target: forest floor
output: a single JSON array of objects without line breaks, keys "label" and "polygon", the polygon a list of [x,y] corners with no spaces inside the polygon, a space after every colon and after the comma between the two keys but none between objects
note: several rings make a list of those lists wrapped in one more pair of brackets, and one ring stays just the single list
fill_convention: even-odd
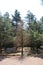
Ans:
[{"label": "forest floor", "polygon": [[28,56],[22,58],[19,56],[14,56],[2,57],[0,55],[0,65],[43,65],[43,58],[41,57]]},{"label": "forest floor", "polygon": [[[24,53],[24,55],[22,59],[21,54],[20,52],[18,53],[13,53],[15,54],[11,53],[13,54],[8,54],[5,56],[0,56],[0,65],[43,65],[43,53],[37,54],[29,54],[29,56],[26,55],[29,53],[25,52]],[[27,49],[23,50],[25,51]],[[43,51],[43,50],[42,49],[42,51]]]}]

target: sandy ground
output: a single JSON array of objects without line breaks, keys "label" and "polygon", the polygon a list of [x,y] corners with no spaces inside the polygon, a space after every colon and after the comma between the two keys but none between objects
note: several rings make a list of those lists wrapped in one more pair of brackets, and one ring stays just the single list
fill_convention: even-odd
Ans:
[{"label": "sandy ground", "polygon": [[5,58],[4,58],[0,61],[0,65],[43,65],[43,59],[38,57],[24,57],[22,60],[20,57],[16,57],[15,56],[11,57],[7,58],[9,57]]}]

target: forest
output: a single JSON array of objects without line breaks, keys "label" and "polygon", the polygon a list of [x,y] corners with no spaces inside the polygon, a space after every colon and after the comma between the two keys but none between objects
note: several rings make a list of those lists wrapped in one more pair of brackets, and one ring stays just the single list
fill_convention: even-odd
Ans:
[{"label": "forest", "polygon": [[[24,21],[21,17],[20,14],[21,13],[17,10],[15,10],[14,14],[11,15],[11,19],[9,13],[10,12],[5,12],[4,16],[3,14],[2,16],[0,12],[0,51],[1,55],[2,53],[3,48],[6,54],[6,49],[9,48],[15,48],[14,52],[17,52],[17,48],[20,47],[22,48],[21,53],[23,57],[23,49],[24,47],[28,47],[32,50],[36,50],[36,53],[38,53],[39,49],[43,48],[43,16],[39,19],[41,20],[37,20],[36,16],[30,11],[28,9],[27,14],[25,17],[25,22]],[[26,23],[27,26],[25,26],[25,23]]]}]

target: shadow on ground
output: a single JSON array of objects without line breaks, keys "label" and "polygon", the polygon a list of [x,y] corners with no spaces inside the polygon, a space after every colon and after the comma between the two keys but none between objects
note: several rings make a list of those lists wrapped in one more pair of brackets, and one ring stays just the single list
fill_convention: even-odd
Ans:
[{"label": "shadow on ground", "polygon": [[33,57],[38,57],[42,59],[43,59],[43,54],[38,54],[35,56]]},{"label": "shadow on ground", "polygon": [[43,53],[39,53],[41,54],[29,54],[31,55],[20,57],[22,56],[9,56],[11,55],[7,56],[0,56],[0,61],[1,61],[7,58],[13,57],[17,57],[19,61],[23,60],[22,61],[27,57],[37,57],[43,59]]},{"label": "shadow on ground", "polygon": [[0,56],[0,61],[1,61],[7,57],[5,56]]}]

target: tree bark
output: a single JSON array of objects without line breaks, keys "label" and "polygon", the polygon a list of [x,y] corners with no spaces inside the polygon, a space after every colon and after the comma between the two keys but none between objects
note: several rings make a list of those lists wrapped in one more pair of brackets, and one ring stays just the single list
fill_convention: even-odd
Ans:
[{"label": "tree bark", "polygon": [[23,30],[21,30],[21,46],[22,48],[21,53],[21,57],[23,57]]}]

